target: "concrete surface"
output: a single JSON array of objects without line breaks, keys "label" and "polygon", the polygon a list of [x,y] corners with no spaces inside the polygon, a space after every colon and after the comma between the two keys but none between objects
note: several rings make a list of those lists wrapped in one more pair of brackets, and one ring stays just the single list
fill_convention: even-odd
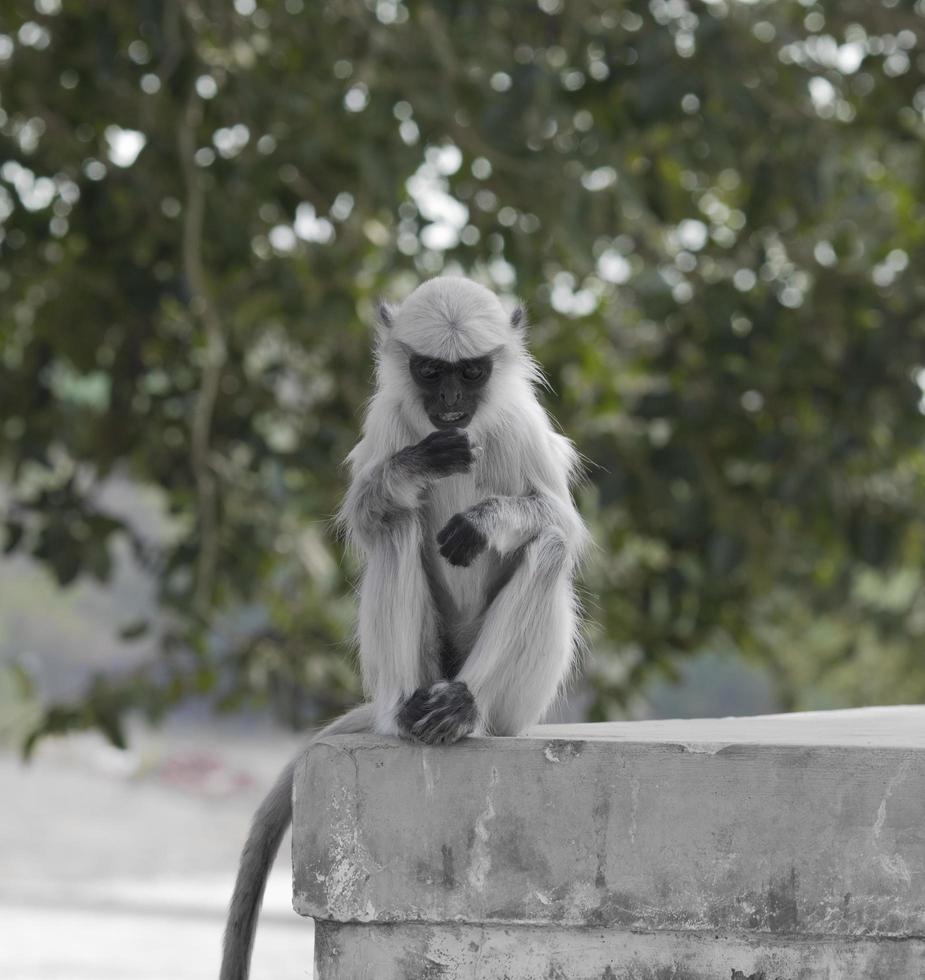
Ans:
[{"label": "concrete surface", "polygon": [[874,940],[853,942],[785,939],[674,932],[640,933],[604,929],[544,926],[478,926],[454,923],[383,925],[318,923],[316,938],[321,980],[537,980],[794,980],[922,980],[925,944],[915,939],[892,944]]},{"label": "concrete surface", "polygon": [[417,747],[373,736],[341,736],[316,744],[297,777],[294,852],[295,909],[319,919],[316,967],[320,980],[367,977],[385,980],[427,977],[534,980],[538,977],[705,980],[731,976],[748,980],[875,980],[925,977],[925,707],[741,719],[540,727],[526,738],[471,739],[450,748]]}]

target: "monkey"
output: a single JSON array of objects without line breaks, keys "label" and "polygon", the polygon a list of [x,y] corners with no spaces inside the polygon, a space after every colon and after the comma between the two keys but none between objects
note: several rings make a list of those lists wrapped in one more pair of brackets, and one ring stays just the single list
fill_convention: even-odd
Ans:
[{"label": "monkey", "polygon": [[[581,614],[574,582],[591,541],[571,494],[579,473],[579,457],[571,441],[558,432],[536,396],[544,375],[527,348],[525,313],[519,305],[509,317],[495,293],[470,279],[442,276],[423,282],[396,308],[381,302],[376,320],[376,385],[365,414],[361,438],[346,459],[351,479],[336,521],[364,562],[359,584],[357,639],[365,701],[314,737],[371,731],[429,745],[448,745],[468,736],[517,735],[540,720],[566,682],[580,649]],[[269,868],[291,819],[292,781],[301,754],[289,763],[256,813],[243,853],[226,926],[220,980],[246,980],[257,918]]]}]

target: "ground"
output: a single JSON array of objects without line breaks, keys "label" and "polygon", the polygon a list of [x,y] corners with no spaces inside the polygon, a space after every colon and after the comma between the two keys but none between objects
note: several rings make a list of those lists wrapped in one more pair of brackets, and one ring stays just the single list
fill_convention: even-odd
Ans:
[{"label": "ground", "polygon": [[[3,843],[0,882],[0,975],[7,980],[199,980],[217,976],[220,937],[237,857],[253,808],[300,740],[271,732],[189,723],[169,725],[158,734],[137,730],[130,753],[119,753],[91,735],[45,744],[33,763],[25,767],[9,747],[0,753],[0,839]],[[289,842],[285,841],[269,887],[254,957],[253,980],[312,980],[312,921],[298,917],[291,909]]]}]

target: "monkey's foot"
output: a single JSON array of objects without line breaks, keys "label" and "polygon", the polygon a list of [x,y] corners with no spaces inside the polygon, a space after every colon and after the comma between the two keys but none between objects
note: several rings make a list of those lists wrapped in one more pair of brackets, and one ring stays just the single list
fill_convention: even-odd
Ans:
[{"label": "monkey's foot", "polygon": [[417,689],[405,702],[399,711],[397,720],[400,733],[406,738],[428,744],[445,744],[454,742],[472,733],[478,721],[478,713],[474,698],[465,683],[458,681],[440,681],[430,686]]}]

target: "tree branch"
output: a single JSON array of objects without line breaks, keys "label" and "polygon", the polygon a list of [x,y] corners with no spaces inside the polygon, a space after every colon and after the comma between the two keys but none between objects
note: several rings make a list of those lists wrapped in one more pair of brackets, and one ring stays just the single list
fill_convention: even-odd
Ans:
[{"label": "tree branch", "polygon": [[189,305],[191,312],[201,323],[206,341],[200,385],[191,423],[190,444],[191,463],[197,488],[200,544],[197,562],[194,592],[194,610],[205,617],[211,604],[218,547],[217,530],[217,480],[210,458],[210,440],[214,410],[227,351],[223,326],[209,290],[202,255],[202,242],[205,196],[203,177],[195,162],[196,135],[202,118],[202,106],[195,87],[191,86],[184,111],[180,118],[177,134],[179,155],[186,192],[182,231],[182,258],[184,273],[191,294]]}]

